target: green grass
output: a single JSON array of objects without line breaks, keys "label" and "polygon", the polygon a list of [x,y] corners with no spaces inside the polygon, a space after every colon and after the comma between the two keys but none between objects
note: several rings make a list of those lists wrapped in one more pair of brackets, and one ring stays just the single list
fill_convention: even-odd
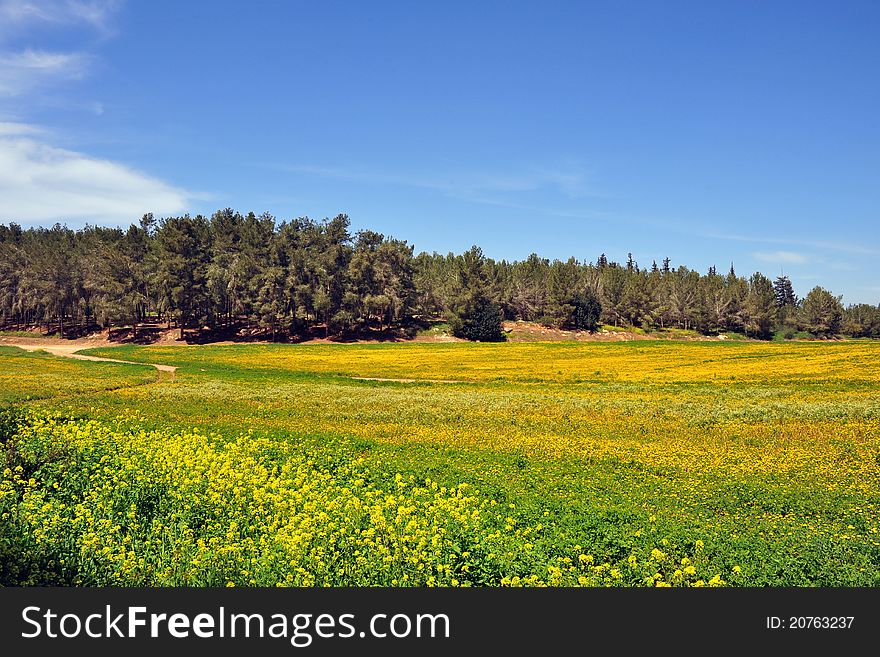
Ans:
[{"label": "green grass", "polygon": [[416,334],[418,336],[430,336],[430,337],[446,335],[451,335],[451,329],[449,324],[445,322],[440,323],[433,323],[430,327],[418,330]]},{"label": "green grass", "polygon": [[[370,485],[394,493],[395,474],[452,487],[466,483],[483,498],[495,500],[520,527],[544,526],[529,563],[544,569],[562,555],[576,555],[578,545],[601,562],[621,563],[667,545],[690,546],[703,541],[701,572],[721,574],[729,583],[753,585],[880,586],[880,492],[880,349],[876,344],[645,342],[618,343],[418,344],[176,347],[121,347],[90,350],[93,354],[141,362],[179,365],[176,380],[157,382],[154,370],[136,366],[87,363],[0,348],[0,365],[5,373],[0,399],[22,403],[32,409],[109,422],[121,415],[136,417],[137,428],[173,432],[198,427],[231,439],[245,431],[283,445],[328,469],[358,461]],[[421,383],[361,381],[356,376],[424,379]],[[463,383],[429,383],[434,379],[457,379]]]},{"label": "green grass", "polygon": [[806,331],[784,330],[786,331],[778,331],[773,334],[772,340],[775,342],[783,342],[789,340],[815,340],[816,336]]},{"label": "green grass", "polygon": [[157,380],[156,370],[150,367],[123,364],[80,361],[52,355],[42,351],[29,352],[18,348],[0,346],[0,405],[24,402],[40,399],[58,400],[99,393],[116,389],[153,383]]},{"label": "green grass", "polygon": [[58,333],[45,334],[40,332],[24,331],[0,331],[0,337],[18,337],[35,338],[58,339],[62,336]]},{"label": "green grass", "polygon": [[620,326],[615,325],[611,324],[600,324],[598,328],[599,331],[618,332],[637,332],[644,333],[644,330],[638,329],[638,327]]},{"label": "green grass", "polygon": [[695,339],[704,337],[703,334],[695,330],[672,327],[674,328],[652,329],[651,334],[661,338],[674,340],[689,339]]}]

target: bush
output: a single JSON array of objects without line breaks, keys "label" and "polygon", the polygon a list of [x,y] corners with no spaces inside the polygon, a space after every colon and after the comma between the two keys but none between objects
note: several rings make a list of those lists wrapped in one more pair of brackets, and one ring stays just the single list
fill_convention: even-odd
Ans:
[{"label": "bush", "polygon": [[801,340],[809,340],[816,339],[817,336],[806,331],[800,331],[793,328],[787,328],[774,333],[772,337],[772,341]]}]

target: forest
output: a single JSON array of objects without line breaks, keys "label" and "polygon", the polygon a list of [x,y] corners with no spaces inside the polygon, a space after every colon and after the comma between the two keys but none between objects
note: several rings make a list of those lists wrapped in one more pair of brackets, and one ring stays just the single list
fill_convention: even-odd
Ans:
[{"label": "forest", "polygon": [[502,320],[526,320],[558,328],[594,331],[602,324],[657,329],[679,328],[709,335],[731,332],[758,339],[855,337],[880,339],[880,307],[864,304],[843,306],[841,298],[817,286],[800,299],[787,276],[739,275],[732,266],[721,274],[713,265],[704,275],[683,265],[672,266],[668,257],[643,267],[629,255],[625,262],[610,261],[603,252],[595,261],[551,260],[533,254],[523,261],[492,260],[477,245],[462,254],[415,253],[412,244],[366,229],[352,234],[350,220],[345,214],[318,221],[306,217],[278,222],[271,214],[243,214],[227,208],[208,217],[187,215],[155,219],[150,213],[127,229],[90,226],[76,231],[61,225],[25,229],[14,223],[0,224],[0,328],[7,331],[40,329],[72,338],[101,328],[136,341],[146,326],[163,325],[210,338],[246,333],[279,342],[316,337],[411,334],[433,322],[447,322],[453,335],[472,340],[503,341]]}]

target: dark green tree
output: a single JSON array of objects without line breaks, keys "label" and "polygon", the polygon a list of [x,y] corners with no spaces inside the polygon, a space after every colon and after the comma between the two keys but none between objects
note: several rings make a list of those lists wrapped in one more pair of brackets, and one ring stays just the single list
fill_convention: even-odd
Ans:
[{"label": "dark green tree", "polygon": [[483,340],[500,338],[502,318],[536,321],[566,328],[594,328],[597,321],[661,328],[676,326],[712,334],[727,329],[766,339],[773,331],[806,329],[823,336],[880,337],[880,310],[864,303],[843,310],[840,299],[819,288],[799,302],[786,275],[772,283],[759,273],[746,280],[732,270],[723,278],[713,265],[705,276],[683,266],[671,270],[668,258],[643,271],[629,254],[624,266],[601,255],[595,264],[544,259],[533,253],[524,261],[492,260],[476,246],[462,254],[415,253],[409,244],[364,229],[352,241],[346,214],[318,222],[305,217],[277,224],[271,215],[241,214],[227,207],[210,217],[167,217],[157,221],[149,213],[126,230],[91,226],[75,231],[60,225],[24,230],[16,224],[0,225],[0,326],[60,331],[67,337],[97,328],[131,327],[136,338],[144,321],[167,321],[183,330],[188,327],[245,331],[257,327],[274,335],[305,337],[321,329],[325,335],[357,327],[383,330],[446,317],[457,334]]},{"label": "dark green tree", "polygon": [[449,317],[449,322],[453,335],[473,341],[491,342],[501,341],[505,340],[502,328],[502,314],[500,306],[485,296],[478,293],[454,310]]},{"label": "dark green tree", "polygon": [[163,218],[157,229],[154,242],[156,269],[153,276],[153,286],[156,290],[159,307],[169,320],[176,320],[182,340],[185,327],[194,322],[207,321],[210,304],[207,285],[207,271],[210,260],[210,229],[208,221],[200,215],[193,217],[186,215],[182,217]]},{"label": "dark green tree", "polygon": [[772,335],[773,324],[776,318],[776,301],[772,284],[767,277],[759,273],[755,273],[750,279],[748,295],[746,299],[746,330],[748,334],[763,339],[769,339]]},{"label": "dark green tree", "polygon": [[572,309],[570,316],[564,327],[576,330],[583,330],[594,332],[598,329],[602,310],[601,303],[597,297],[589,290],[577,292],[569,298],[568,304]]},{"label": "dark green tree", "polygon": [[773,285],[776,303],[778,308],[789,306],[793,307],[797,305],[798,299],[794,292],[791,281],[787,275],[782,275],[777,277]]},{"label": "dark green tree", "polygon": [[846,335],[857,338],[880,338],[880,307],[872,306],[868,304],[858,304],[847,307],[843,314],[843,318],[841,328],[841,332]]},{"label": "dark green tree", "polygon": [[803,315],[807,330],[818,336],[829,337],[840,331],[843,314],[843,307],[841,301],[824,288],[817,286],[810,291],[804,300],[803,307]]}]

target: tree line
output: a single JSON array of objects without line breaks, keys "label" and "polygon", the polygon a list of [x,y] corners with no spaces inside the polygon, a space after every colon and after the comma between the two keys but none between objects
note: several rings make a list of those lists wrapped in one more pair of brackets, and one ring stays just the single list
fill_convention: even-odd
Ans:
[{"label": "tree line", "polygon": [[527,320],[558,328],[596,331],[600,324],[640,327],[651,330],[675,328],[710,334],[737,332],[756,338],[811,336],[880,337],[880,308],[864,304],[843,308],[841,298],[818,286],[799,300],[788,277],[739,276],[732,267],[724,275],[712,267],[704,274],[666,260],[643,268],[630,256],[620,264],[601,254],[595,262],[550,260],[533,254],[523,261],[492,260],[476,246],[461,254],[417,253],[409,243],[366,229],[352,234],[346,214],[318,221],[306,217],[278,223],[271,214],[242,214],[227,208],[207,217],[185,215],[158,219],[149,214],[126,229],[91,226],[76,231],[60,225],[25,229],[14,223],[0,225],[0,323],[4,329],[42,326],[68,337],[100,328],[130,331],[134,339],[145,324],[167,323],[183,332],[235,332],[247,327],[274,340],[408,330],[442,319],[456,336],[486,341],[503,339],[502,319]]}]

